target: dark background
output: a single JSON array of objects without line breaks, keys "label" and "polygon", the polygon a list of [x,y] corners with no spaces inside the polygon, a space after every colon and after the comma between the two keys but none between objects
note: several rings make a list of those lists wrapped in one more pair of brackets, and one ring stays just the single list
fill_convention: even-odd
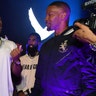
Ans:
[{"label": "dark background", "polygon": [[[25,46],[27,42],[28,35],[33,32],[34,32],[34,29],[31,24],[29,19],[28,12],[28,11],[30,7],[32,8],[35,15],[38,21],[44,29],[45,25],[44,18],[45,18],[46,8],[48,4],[54,1],[57,1],[55,0],[0,0],[0,15],[2,18],[3,23],[3,27],[2,32],[7,35],[8,39],[12,40],[17,43],[22,44],[25,51]],[[75,20],[79,18],[83,18],[87,16],[87,12],[83,10],[82,10],[81,6],[85,0],[61,0],[67,2],[71,8],[71,15],[69,25],[72,25]],[[42,42],[43,44],[43,41]]]}]

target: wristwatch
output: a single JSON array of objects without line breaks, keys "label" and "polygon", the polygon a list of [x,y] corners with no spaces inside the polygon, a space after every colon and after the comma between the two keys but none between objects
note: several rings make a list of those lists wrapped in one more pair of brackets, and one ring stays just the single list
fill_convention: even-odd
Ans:
[{"label": "wristwatch", "polygon": [[17,61],[13,61],[13,63],[16,63],[14,64],[20,65],[21,63],[19,60]]},{"label": "wristwatch", "polygon": [[91,50],[96,51],[96,43],[93,43],[89,44],[89,45],[91,49]]},{"label": "wristwatch", "polygon": [[21,64],[20,61],[16,61],[14,62],[18,65]]}]

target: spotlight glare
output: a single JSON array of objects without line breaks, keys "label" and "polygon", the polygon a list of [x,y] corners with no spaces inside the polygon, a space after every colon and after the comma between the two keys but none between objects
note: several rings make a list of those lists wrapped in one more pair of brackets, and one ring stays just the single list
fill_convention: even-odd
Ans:
[{"label": "spotlight glare", "polygon": [[30,19],[31,24],[36,32],[41,36],[41,40],[43,40],[47,38],[52,34],[53,34],[54,31],[47,31],[47,27],[45,25],[45,29],[44,27],[43,29],[37,20],[33,12],[32,8],[31,7],[28,11],[29,17],[29,21]]}]

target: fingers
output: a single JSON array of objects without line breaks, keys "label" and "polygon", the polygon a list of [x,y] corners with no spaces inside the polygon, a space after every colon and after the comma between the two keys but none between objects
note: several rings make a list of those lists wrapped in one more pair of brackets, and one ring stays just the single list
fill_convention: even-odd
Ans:
[{"label": "fingers", "polygon": [[17,44],[17,48],[21,53],[23,51],[22,46],[23,45]]},{"label": "fingers", "polygon": [[18,48],[16,48],[12,50],[11,53],[10,53],[13,58],[20,54],[20,50],[19,52]]},{"label": "fingers", "polygon": [[96,35],[91,31],[89,27],[78,22],[77,22],[74,24],[80,28],[74,32],[73,37],[74,37],[80,40],[88,43],[92,43],[96,41]]},{"label": "fingers", "polygon": [[22,49],[22,45],[20,45],[18,49],[21,50]]},{"label": "fingers", "polygon": [[22,47],[23,46],[19,44],[18,43],[17,48],[13,49],[10,54],[11,54],[12,58],[15,60],[17,60],[20,56],[21,52],[23,51]]},{"label": "fingers", "polygon": [[85,30],[87,29],[88,31],[89,27],[78,22],[77,21],[74,25],[78,26],[80,29]]},{"label": "fingers", "polygon": [[22,51],[22,45],[18,44],[16,44],[18,49],[21,51]]}]

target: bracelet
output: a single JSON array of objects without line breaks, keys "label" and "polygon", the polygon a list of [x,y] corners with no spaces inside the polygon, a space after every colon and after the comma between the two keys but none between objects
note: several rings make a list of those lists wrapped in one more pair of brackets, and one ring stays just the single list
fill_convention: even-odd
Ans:
[{"label": "bracelet", "polygon": [[91,50],[96,51],[96,43],[91,43],[93,44],[89,44],[89,45],[91,49]]},{"label": "bracelet", "polygon": [[12,62],[18,65],[20,65],[21,64],[19,60],[18,61],[14,61]]}]

